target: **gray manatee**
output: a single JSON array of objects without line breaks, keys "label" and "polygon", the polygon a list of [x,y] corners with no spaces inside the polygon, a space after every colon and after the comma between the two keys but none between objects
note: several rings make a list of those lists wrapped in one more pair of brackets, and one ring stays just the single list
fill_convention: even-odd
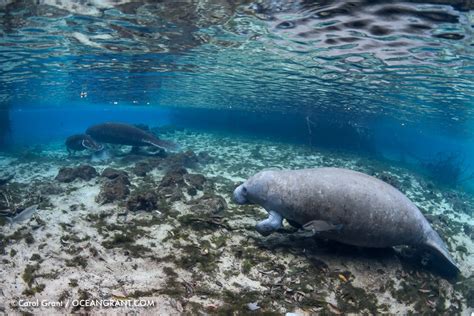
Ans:
[{"label": "gray manatee", "polygon": [[390,185],[378,179],[362,173],[350,170],[337,168],[315,168],[317,169],[263,171],[256,174],[234,190],[234,200],[239,204],[258,204],[267,210],[269,217],[257,224],[256,229],[260,234],[267,236],[281,227],[283,218],[287,219],[290,224],[312,231],[322,237],[351,245],[367,247],[388,247],[400,245],[411,245],[420,247],[428,250],[441,260],[442,266],[457,274],[459,270],[439,235],[435,232],[418,208],[402,193]]}]

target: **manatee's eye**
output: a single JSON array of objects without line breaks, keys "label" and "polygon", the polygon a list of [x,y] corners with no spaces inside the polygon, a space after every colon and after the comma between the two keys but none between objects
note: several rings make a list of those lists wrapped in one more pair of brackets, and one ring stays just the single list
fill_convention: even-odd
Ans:
[{"label": "manatee's eye", "polygon": [[242,192],[245,194],[247,194],[247,189],[244,185],[244,187],[242,187]]}]

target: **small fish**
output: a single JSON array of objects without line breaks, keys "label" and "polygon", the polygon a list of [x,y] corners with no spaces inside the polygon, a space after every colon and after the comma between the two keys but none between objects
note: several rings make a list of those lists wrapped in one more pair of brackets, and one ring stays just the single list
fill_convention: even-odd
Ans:
[{"label": "small fish", "polygon": [[344,282],[348,282],[348,280],[343,274],[339,274],[338,276],[341,281]]},{"label": "small fish", "polygon": [[30,206],[25,209],[18,214],[17,213],[14,217],[9,219],[11,224],[16,223],[20,223],[30,219],[37,211],[38,204],[37,206],[37,204]]}]

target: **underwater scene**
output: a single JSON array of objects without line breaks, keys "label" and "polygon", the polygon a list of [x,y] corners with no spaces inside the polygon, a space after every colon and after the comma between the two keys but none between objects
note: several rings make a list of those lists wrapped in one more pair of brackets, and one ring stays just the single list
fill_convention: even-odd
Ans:
[{"label": "underwater scene", "polygon": [[102,0],[0,0],[0,314],[35,314],[260,315],[473,315],[474,303],[474,2],[469,0],[408,0],[404,1],[332,0],[193,0],[186,1]]}]

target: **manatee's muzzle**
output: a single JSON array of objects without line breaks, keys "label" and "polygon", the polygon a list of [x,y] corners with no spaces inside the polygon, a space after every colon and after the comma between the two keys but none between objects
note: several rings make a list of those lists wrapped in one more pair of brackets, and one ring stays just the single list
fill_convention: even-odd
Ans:
[{"label": "manatee's muzzle", "polygon": [[82,146],[90,150],[95,151],[100,151],[105,147],[101,144],[100,144],[86,140],[83,140],[82,142]]},{"label": "manatee's muzzle", "polygon": [[235,189],[233,195],[233,200],[238,204],[242,205],[248,203],[248,201],[244,192],[243,188],[243,184],[242,184]]}]

